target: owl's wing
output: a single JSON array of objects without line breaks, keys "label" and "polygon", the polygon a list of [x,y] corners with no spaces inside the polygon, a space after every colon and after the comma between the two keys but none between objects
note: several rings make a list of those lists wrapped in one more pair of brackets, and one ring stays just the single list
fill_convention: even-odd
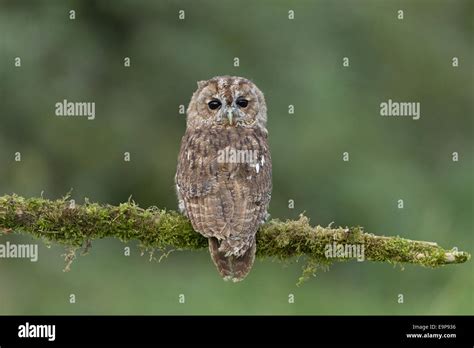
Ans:
[{"label": "owl's wing", "polygon": [[[215,237],[220,240],[229,239],[229,248],[232,248],[232,239],[237,244],[241,245],[243,240],[252,239],[260,224],[264,221],[270,199],[271,189],[271,159],[266,137],[264,133],[246,130],[236,134],[227,135],[218,133],[196,131],[184,136],[179,157],[176,179],[178,193],[183,202],[185,212],[190,219],[195,229],[206,237]],[[219,160],[219,151],[227,146],[240,150],[255,151],[257,161],[253,163],[230,163],[226,161]]]},{"label": "owl's wing", "polygon": [[217,179],[218,170],[219,172],[217,157],[218,153],[215,145],[212,141],[207,142],[204,132],[197,130],[187,130],[181,141],[181,147],[179,155],[176,176],[175,178],[178,195],[182,209],[191,221],[194,229],[206,236],[213,236],[207,232],[208,228],[204,226],[207,221],[206,216],[215,215],[215,210],[210,208],[217,202],[208,202],[209,197],[215,197],[218,188]]}]

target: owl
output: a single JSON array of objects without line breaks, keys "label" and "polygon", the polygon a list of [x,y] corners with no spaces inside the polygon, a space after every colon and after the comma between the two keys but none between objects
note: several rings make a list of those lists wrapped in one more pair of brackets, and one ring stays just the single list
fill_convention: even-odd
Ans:
[{"label": "owl", "polygon": [[236,282],[245,278],[252,268],[256,251],[256,234],[259,227],[267,219],[272,187],[272,163],[268,144],[267,117],[267,108],[263,94],[253,82],[245,78],[232,76],[218,76],[206,81],[200,81],[187,109],[186,131],[182,139],[175,180],[180,211],[189,218],[194,229],[208,239],[210,255],[219,272],[224,279]]}]

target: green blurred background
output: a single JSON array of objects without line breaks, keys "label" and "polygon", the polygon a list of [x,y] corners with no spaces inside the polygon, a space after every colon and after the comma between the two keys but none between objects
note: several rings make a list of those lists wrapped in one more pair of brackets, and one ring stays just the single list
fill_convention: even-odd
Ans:
[{"label": "green blurred background", "polygon": [[[179,104],[187,105],[197,81],[224,74],[245,76],[255,81],[265,94],[269,110],[268,126],[274,167],[274,188],[270,211],[273,218],[295,218],[304,210],[314,224],[363,225],[368,232],[425,240],[473,252],[473,26],[474,2],[468,1],[134,1],[1,1],[0,5],[0,193],[59,198],[73,187],[73,198],[118,204],[132,196],[139,205],[176,209],[173,180],[180,140],[185,128],[185,117],[178,112]],[[124,256],[124,245],[116,240],[95,241],[89,255],[76,259],[70,273],[63,273],[62,247],[40,245],[39,261],[0,259],[0,314],[473,314],[474,262],[433,270],[407,265],[404,270],[387,264],[340,262],[296,288],[304,260],[287,264],[265,260],[257,261],[248,279],[233,285],[220,280],[207,252],[176,252],[160,263],[141,256],[136,244],[131,242],[131,257]],[[421,119],[380,117],[378,104],[389,99],[397,101],[421,102]],[[55,103],[63,100],[96,102],[96,119],[55,117]],[[33,242],[28,236],[0,236],[0,241]],[[123,57],[131,57],[131,68],[123,67]],[[350,57],[350,68],[342,67],[342,57]],[[123,152],[131,152],[131,163],[123,162]],[[350,152],[350,162],[341,161],[344,151]],[[22,67],[14,67],[14,57],[21,57]],[[404,199],[405,209],[397,209],[397,199]],[[452,67],[452,57],[459,57],[459,68]],[[295,115],[288,114],[288,104],[295,104]],[[404,20],[396,19],[398,9],[404,10]],[[178,10],[185,10],[185,20],[178,20]],[[295,10],[295,20],[288,20],[288,10]],[[459,162],[452,162],[452,152],[459,152]],[[69,304],[69,294],[76,294],[76,304]],[[295,304],[288,304],[288,294],[295,294]],[[22,153],[22,162],[13,161],[17,151]],[[76,20],[69,20],[70,9],[76,10]],[[288,209],[288,199],[295,200],[295,209]],[[178,303],[179,294],[185,294],[186,304]],[[240,67],[233,67],[234,56],[240,58]],[[404,294],[404,304],[398,304],[398,294]]]}]

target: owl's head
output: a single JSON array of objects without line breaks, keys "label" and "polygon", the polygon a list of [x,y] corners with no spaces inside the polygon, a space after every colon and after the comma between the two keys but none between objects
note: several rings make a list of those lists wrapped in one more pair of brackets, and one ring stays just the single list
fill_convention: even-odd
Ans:
[{"label": "owl's head", "polygon": [[216,126],[223,127],[236,127],[259,128],[266,133],[267,108],[263,94],[253,82],[245,78],[232,76],[218,76],[209,80],[198,82],[198,89],[194,92],[187,110],[187,127],[191,128],[212,127]]}]

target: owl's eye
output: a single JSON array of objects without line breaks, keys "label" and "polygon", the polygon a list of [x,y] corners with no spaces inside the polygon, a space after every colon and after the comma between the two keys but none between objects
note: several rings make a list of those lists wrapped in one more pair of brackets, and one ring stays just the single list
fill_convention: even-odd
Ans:
[{"label": "owl's eye", "polygon": [[248,100],[243,98],[238,98],[236,102],[236,103],[238,106],[243,108],[247,107],[248,103]]},{"label": "owl's eye", "polygon": [[217,109],[222,105],[220,101],[216,99],[211,100],[208,104],[209,107],[212,111],[213,110]]}]

